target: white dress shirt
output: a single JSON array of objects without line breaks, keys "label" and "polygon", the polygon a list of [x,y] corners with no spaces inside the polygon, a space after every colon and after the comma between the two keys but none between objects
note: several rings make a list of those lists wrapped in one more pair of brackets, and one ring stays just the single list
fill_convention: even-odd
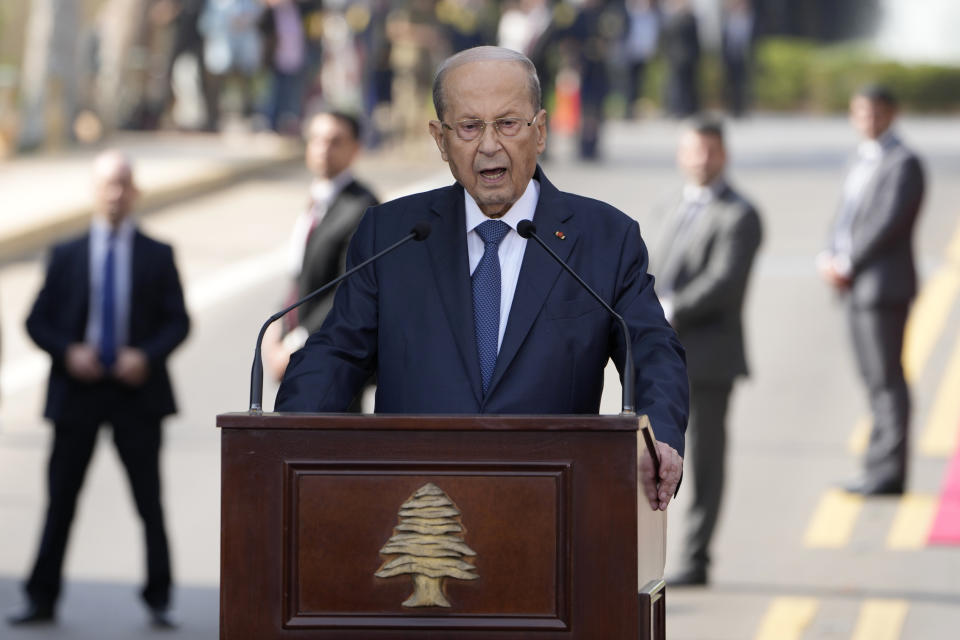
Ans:
[{"label": "white dress shirt", "polygon": [[883,158],[884,153],[896,140],[894,134],[889,130],[875,140],[865,140],[858,145],[857,158],[846,177],[843,187],[841,206],[833,240],[832,255],[833,266],[842,275],[849,276],[852,272],[852,230],[857,216],[866,213],[860,211],[865,191],[872,180]]},{"label": "white dress shirt", "polygon": [[[516,231],[517,224],[524,219],[533,220],[540,193],[540,186],[537,180],[531,179],[523,194],[500,220],[509,225],[511,229],[499,244],[498,250],[501,272],[501,296],[498,351],[502,342],[516,288],[524,253],[527,243]],[[470,274],[472,275],[484,254],[484,243],[475,229],[481,222],[491,219],[484,215],[471,195],[465,189],[466,231]]]},{"label": "white dress shirt", "polygon": [[[84,342],[90,345],[99,347],[102,323],[103,277],[111,226],[106,222],[98,218],[92,221],[89,238],[89,291],[88,316]],[[132,249],[135,226],[132,220],[128,218],[122,222],[117,232],[114,260],[115,292],[115,329],[118,349],[127,344],[129,329],[129,319],[132,278]]]}]

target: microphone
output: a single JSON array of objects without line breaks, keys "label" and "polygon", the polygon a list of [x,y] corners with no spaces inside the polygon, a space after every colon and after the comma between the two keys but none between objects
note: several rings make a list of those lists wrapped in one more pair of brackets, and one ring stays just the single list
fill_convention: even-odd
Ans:
[{"label": "microphone", "polygon": [[267,328],[274,322],[292,310],[325,292],[361,269],[367,266],[411,240],[423,241],[430,235],[431,227],[427,221],[422,221],[415,224],[411,230],[405,237],[359,264],[348,270],[333,280],[325,284],[289,306],[274,314],[262,325],[257,339],[251,375],[251,382],[249,414],[258,415],[262,413],[263,371],[262,356],[262,342]]},{"label": "microphone", "polygon": [[[635,406],[634,365],[631,340],[628,327],[623,318],[604,300],[558,255],[536,234],[536,226],[532,221],[524,219],[517,224],[517,231],[520,236],[526,239],[532,238],[555,260],[613,317],[620,323],[625,342],[625,360],[623,369],[622,392],[622,406],[621,415],[635,415]],[[646,445],[654,464],[655,478],[659,481],[659,457],[649,433],[645,430],[643,433]]]},{"label": "microphone", "polygon": [[599,302],[604,309],[619,322],[622,329],[626,347],[622,389],[622,415],[635,414],[634,404],[635,390],[633,381],[634,371],[631,340],[627,325],[623,318],[584,281],[579,275],[536,234],[535,224],[529,220],[521,220],[517,225],[517,231],[520,236],[527,239],[532,238],[542,247],[595,299]]}]

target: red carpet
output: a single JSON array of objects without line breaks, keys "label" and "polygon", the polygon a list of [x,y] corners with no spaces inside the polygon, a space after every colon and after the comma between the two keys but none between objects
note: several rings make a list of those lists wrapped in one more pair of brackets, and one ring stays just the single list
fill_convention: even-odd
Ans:
[{"label": "red carpet", "polygon": [[947,545],[960,545],[960,448],[959,446],[950,463],[944,485],[941,492],[936,517],[928,540],[930,544]]}]

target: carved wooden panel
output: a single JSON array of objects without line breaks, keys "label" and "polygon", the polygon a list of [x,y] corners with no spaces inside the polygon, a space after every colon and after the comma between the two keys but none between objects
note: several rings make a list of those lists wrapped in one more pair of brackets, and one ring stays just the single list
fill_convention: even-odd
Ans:
[{"label": "carved wooden panel", "polygon": [[[416,618],[444,616],[447,628],[484,628],[485,618],[509,616],[518,627],[567,629],[565,581],[569,551],[567,536],[568,465],[492,464],[433,464],[426,461],[398,463],[288,463],[286,474],[285,541],[288,627],[349,627],[356,623],[357,614],[374,617],[385,626],[421,624]],[[401,605],[413,590],[410,577],[379,578],[374,576],[384,559],[379,552],[398,524],[398,508],[424,483],[435,483],[455,502],[461,514],[464,540],[476,554],[477,580],[444,580],[444,591],[451,608],[408,609]]]}]

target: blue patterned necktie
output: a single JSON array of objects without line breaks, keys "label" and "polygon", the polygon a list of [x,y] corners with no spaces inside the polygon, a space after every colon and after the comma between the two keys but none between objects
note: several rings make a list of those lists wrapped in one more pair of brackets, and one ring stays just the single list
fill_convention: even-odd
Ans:
[{"label": "blue patterned necktie", "polygon": [[108,240],[107,251],[105,256],[102,277],[100,352],[100,358],[104,367],[111,368],[116,359],[116,286],[115,271],[116,233],[111,233]]},{"label": "blue patterned necktie", "polygon": [[501,286],[501,272],[498,251],[499,244],[510,230],[509,225],[499,220],[488,220],[475,227],[475,231],[484,242],[484,253],[472,276],[472,285],[475,332],[484,394],[486,394],[492,377],[497,357],[500,320]]}]

